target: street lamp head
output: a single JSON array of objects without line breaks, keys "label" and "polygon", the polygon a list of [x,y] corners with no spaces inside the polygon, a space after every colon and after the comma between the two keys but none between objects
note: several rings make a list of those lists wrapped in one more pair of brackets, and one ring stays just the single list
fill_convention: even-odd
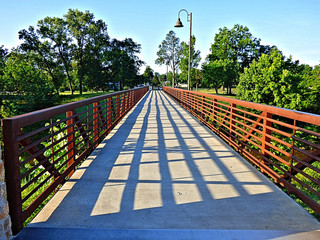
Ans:
[{"label": "street lamp head", "polygon": [[179,17],[178,19],[175,26],[173,27],[181,28],[179,27],[183,27],[183,25]]}]

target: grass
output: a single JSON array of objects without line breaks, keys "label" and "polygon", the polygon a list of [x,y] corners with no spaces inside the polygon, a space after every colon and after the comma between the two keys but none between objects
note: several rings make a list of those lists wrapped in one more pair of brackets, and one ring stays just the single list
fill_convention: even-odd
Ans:
[{"label": "grass", "polygon": [[209,89],[203,88],[199,88],[198,91],[199,92],[211,94],[222,96],[233,98],[236,98],[237,90],[236,88],[232,88],[231,93],[232,91],[232,95],[228,95],[226,90],[226,88],[224,92],[221,88],[219,90],[218,88],[218,93],[217,95],[215,89]]},{"label": "grass", "polygon": [[64,91],[66,92],[61,92],[59,96],[59,100],[56,105],[60,105],[76,101],[79,101],[94,97],[104,95],[112,92],[114,91],[102,92],[103,91],[95,92],[82,92],[84,93],[80,95],[79,91],[75,91],[73,96],[70,91]]}]

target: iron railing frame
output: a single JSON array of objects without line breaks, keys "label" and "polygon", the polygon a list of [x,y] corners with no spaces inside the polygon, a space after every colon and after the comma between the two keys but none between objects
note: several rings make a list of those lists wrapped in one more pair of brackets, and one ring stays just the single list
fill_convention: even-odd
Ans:
[{"label": "iron railing frame", "polygon": [[[261,172],[269,176],[277,184],[287,189],[289,194],[293,194],[302,201],[315,212],[320,216],[320,204],[294,185],[293,181],[297,182],[320,198],[319,188],[320,184],[319,180],[307,174],[304,169],[310,169],[320,175],[320,169],[313,166],[312,163],[316,162],[320,162],[320,133],[309,130],[297,125],[299,123],[320,127],[320,116],[315,114],[292,110],[245,101],[216,95],[163,86],[163,90],[183,107],[224,140],[253,164],[259,168]],[[308,134],[318,139],[316,143],[300,138],[295,134],[298,132]],[[302,183],[296,176],[299,172],[317,186],[317,188]],[[313,151],[307,151],[302,148],[296,147],[297,143],[303,143],[309,149]],[[291,139],[289,143],[280,138]],[[287,170],[280,166],[281,164],[285,165]],[[279,155],[275,154],[273,150],[278,151]],[[278,130],[275,126],[280,126]],[[291,129],[287,131],[283,129]],[[284,150],[279,145],[283,146]]]},{"label": "iron railing frame", "polygon": [[[149,86],[117,92],[96,97],[80,101],[74,102],[16,116],[2,120],[3,131],[4,157],[5,173],[7,189],[7,196],[9,204],[9,213],[11,217],[13,234],[17,234],[22,228],[24,222],[52,192],[53,194],[59,185],[64,183],[72,174],[79,163],[84,160],[115,126],[149,90]],[[36,159],[38,163],[22,176],[26,175],[39,167],[41,167],[51,174],[50,185],[29,205],[25,209],[21,209],[24,199],[22,199],[22,179],[20,169],[24,164],[20,157],[28,152],[29,156],[25,162],[29,162],[29,159]],[[61,131],[54,133],[53,128],[59,124],[53,122],[53,118],[62,115],[66,116],[59,121],[66,124],[66,129],[64,130],[67,134],[64,138],[66,142],[64,149],[67,149],[67,159],[64,163],[67,168],[61,172],[55,168],[55,155],[59,152],[52,152],[50,157],[45,157],[43,146],[40,151],[40,146],[43,141],[48,141],[61,132]],[[33,124],[42,121],[50,121],[49,126],[34,129],[30,132],[23,132],[22,129]],[[32,141],[31,137],[42,131],[47,131],[49,135],[37,141]],[[78,135],[77,139],[82,145],[81,150],[77,149],[76,142],[76,134]],[[77,113],[77,109],[85,107],[87,110],[82,113]],[[81,114],[87,114],[83,121],[80,118]],[[30,180],[27,184],[33,184],[37,179]],[[52,149],[58,143],[51,141]],[[52,158],[52,162],[48,159]]]}]

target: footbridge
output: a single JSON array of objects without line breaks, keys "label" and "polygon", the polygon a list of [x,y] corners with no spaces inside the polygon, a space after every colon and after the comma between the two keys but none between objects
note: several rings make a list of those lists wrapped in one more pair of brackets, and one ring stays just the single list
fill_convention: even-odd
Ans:
[{"label": "footbridge", "polygon": [[[144,88],[111,94],[105,96],[52,108],[4,120],[6,175],[11,216],[16,239],[320,239],[320,224],[316,217],[320,215],[319,196],[319,138],[320,116],[189,91],[165,87],[163,91]],[[45,206],[27,226],[23,228],[23,223],[37,213],[37,208],[47,202]],[[292,196],[309,208],[314,217],[288,195]]]}]

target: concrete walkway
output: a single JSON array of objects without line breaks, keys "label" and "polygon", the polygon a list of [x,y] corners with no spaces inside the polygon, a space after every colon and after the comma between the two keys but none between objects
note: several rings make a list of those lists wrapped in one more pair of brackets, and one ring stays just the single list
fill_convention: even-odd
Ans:
[{"label": "concrete walkway", "polygon": [[33,221],[28,227],[23,229],[16,239],[320,239],[320,225],[317,221],[221,140],[161,91],[150,91],[83,164]]}]

